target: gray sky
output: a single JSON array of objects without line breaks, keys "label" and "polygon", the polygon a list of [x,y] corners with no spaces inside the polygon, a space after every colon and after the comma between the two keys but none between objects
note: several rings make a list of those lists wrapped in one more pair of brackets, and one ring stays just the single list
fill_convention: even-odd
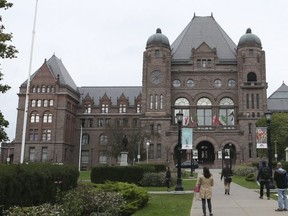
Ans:
[{"label": "gray sky", "polygon": [[[288,72],[286,63],[288,46],[288,0],[280,0],[186,0],[107,0],[103,1],[93,0],[39,0],[32,66],[32,73],[38,69],[43,63],[45,58],[48,59],[54,54],[61,59],[77,86],[142,86],[142,57],[148,37],[156,32],[156,28],[160,27],[163,33],[168,37],[171,45],[193,17],[194,13],[198,16],[210,16],[212,12],[215,19],[236,44],[249,27],[261,40],[262,46],[266,53],[266,70],[268,86],[268,97],[284,82],[288,85]],[[36,0],[7,0],[15,4],[12,8],[6,11],[0,10],[7,32],[12,32],[14,36],[12,44],[16,46],[19,52],[17,59],[1,60],[1,67],[5,79],[0,82],[13,87],[5,94],[0,96],[0,109],[10,123],[7,133],[11,140],[15,138],[15,134],[19,87],[28,77],[33,23]]]}]

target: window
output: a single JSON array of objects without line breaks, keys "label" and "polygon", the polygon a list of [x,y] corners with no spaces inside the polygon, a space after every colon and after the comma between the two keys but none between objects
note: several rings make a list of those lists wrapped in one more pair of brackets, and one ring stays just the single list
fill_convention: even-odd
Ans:
[{"label": "window", "polygon": [[254,109],[254,94],[251,94],[251,108]]},{"label": "window", "polygon": [[52,107],[53,105],[53,100],[49,100],[49,106]]},{"label": "window", "polygon": [[119,107],[119,113],[126,113],[126,104],[120,104]]},{"label": "window", "polygon": [[156,93],[155,98],[155,108],[157,111],[158,107],[158,95]]},{"label": "window", "polygon": [[140,103],[137,103],[136,113],[137,111],[137,113],[141,113],[142,111],[142,107]]},{"label": "window", "polygon": [[219,109],[219,120],[220,124],[224,126],[229,125],[234,125],[235,123],[235,118],[234,103],[232,99],[230,98],[222,98],[219,104],[220,108]]},{"label": "window", "polygon": [[164,99],[163,95],[160,95],[160,110],[164,109],[163,108],[163,99]]},{"label": "window", "polygon": [[216,88],[220,88],[222,85],[222,81],[220,79],[216,79],[215,81],[214,79],[214,85]]},{"label": "window", "polygon": [[252,158],[253,148],[253,144],[251,143],[249,143],[249,158]]},{"label": "window", "polygon": [[212,61],[213,60],[209,59],[207,61],[207,67],[210,68],[212,67]]},{"label": "window", "polygon": [[34,85],[32,88],[32,93],[36,93],[36,87]]},{"label": "window", "polygon": [[252,134],[252,123],[249,123],[248,126],[248,133],[251,134]]},{"label": "window", "polygon": [[158,143],[157,146],[156,158],[159,159],[161,158],[161,144]]},{"label": "window", "polygon": [[43,162],[47,162],[48,160],[48,148],[47,147],[43,147],[42,149],[41,156],[41,161]]},{"label": "window", "polygon": [[43,123],[52,123],[52,114],[48,112],[45,112],[43,118]]},{"label": "window", "polygon": [[259,97],[260,99],[259,94],[256,94],[256,109],[259,109],[260,105],[260,102],[259,99],[260,101]]},{"label": "window", "polygon": [[41,102],[41,100],[37,100],[37,107],[41,107],[42,100]]},{"label": "window", "polygon": [[149,101],[150,106],[150,110],[154,109],[153,108],[153,95],[150,95],[150,103]]},{"label": "window", "polygon": [[195,84],[194,80],[190,79],[188,79],[186,83],[186,86],[190,88],[194,87],[195,85]]},{"label": "window", "polygon": [[37,87],[37,93],[40,93],[41,91],[40,87],[38,85]]},{"label": "window", "polygon": [[43,101],[43,107],[48,107],[48,100],[46,99],[44,100]]},{"label": "window", "polygon": [[202,67],[205,68],[206,66],[206,60],[204,58],[202,61]]},{"label": "window", "polygon": [[149,159],[154,159],[154,144],[150,143],[149,147],[148,145],[149,151],[149,155],[148,153]]},{"label": "window", "polygon": [[46,88],[46,92],[49,93],[50,93],[50,87],[48,85]]},{"label": "window", "polygon": [[85,109],[84,113],[91,113],[91,104],[87,104],[89,105],[84,105],[84,109]]},{"label": "window", "polygon": [[51,92],[54,93],[54,88],[55,87],[51,86]]},{"label": "window", "polygon": [[87,122],[87,127],[92,128],[93,126],[93,119],[88,119]]},{"label": "window", "polygon": [[140,123],[139,119],[134,118],[132,121],[133,128],[134,127],[140,127]]},{"label": "window", "polygon": [[102,113],[108,113],[109,109],[109,108],[108,104],[102,104]]},{"label": "window", "polygon": [[228,86],[231,87],[235,87],[236,85],[236,81],[232,79],[228,80]]},{"label": "window", "polygon": [[158,50],[155,50],[155,57],[160,57],[161,55],[160,50],[156,49]]},{"label": "window", "polygon": [[249,94],[246,94],[246,109],[249,109]]},{"label": "window", "polygon": [[197,122],[199,126],[207,126],[212,125],[212,104],[210,100],[210,99],[203,97],[205,98],[200,98],[197,102]]},{"label": "window", "polygon": [[35,160],[35,147],[30,147],[29,150],[29,162],[34,162]]},{"label": "window", "polygon": [[86,145],[89,144],[89,135],[87,134],[83,134],[82,137],[82,145]]},{"label": "window", "polygon": [[181,113],[183,114],[183,122],[182,124],[186,126],[189,124],[189,118],[190,114],[189,107],[190,103],[189,102],[186,98],[179,98],[175,101],[174,105],[175,105],[174,115],[175,121],[176,124],[177,122],[176,114],[180,112]]},{"label": "window", "polygon": [[99,154],[99,163],[107,163],[107,155],[106,151],[100,151]]},{"label": "window", "polygon": [[201,66],[201,59],[197,59],[197,67],[200,68]]},{"label": "window", "polygon": [[157,127],[157,134],[160,135],[161,133],[161,124],[158,124]]},{"label": "window", "polygon": [[45,141],[43,142],[47,141],[51,141],[51,129],[42,129],[42,141]]},{"label": "window", "polygon": [[89,151],[87,150],[82,150],[81,153],[81,163],[88,163],[89,161]]},{"label": "window", "polygon": [[41,92],[44,93],[46,92],[46,88],[45,85],[42,85]]},{"label": "window", "polygon": [[36,107],[36,100],[32,100],[31,103],[31,107]]},{"label": "window", "polygon": [[173,84],[173,87],[180,87],[181,83],[181,81],[177,79],[175,80],[174,80],[172,84]]},{"label": "window", "polygon": [[100,144],[103,145],[107,145],[108,141],[108,139],[107,135],[103,134],[101,134],[100,137]]},{"label": "window", "polygon": [[249,49],[249,57],[253,57],[253,49]]},{"label": "window", "polygon": [[30,129],[29,132],[29,141],[38,141],[38,129]]},{"label": "window", "polygon": [[33,123],[39,123],[39,113],[35,112],[33,112],[31,113],[30,122]]},{"label": "window", "polygon": [[250,82],[256,82],[257,81],[257,77],[255,73],[253,72],[249,72],[247,76],[247,81]]},{"label": "window", "polygon": [[97,119],[97,126],[99,127],[103,127],[104,125],[104,120],[102,119]]}]

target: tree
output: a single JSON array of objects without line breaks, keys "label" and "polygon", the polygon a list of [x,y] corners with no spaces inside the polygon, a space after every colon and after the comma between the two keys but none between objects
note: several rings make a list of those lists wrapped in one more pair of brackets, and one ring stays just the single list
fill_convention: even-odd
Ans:
[{"label": "tree", "polygon": [[[12,33],[6,33],[4,32],[5,28],[2,21],[2,17],[0,14],[0,57],[3,59],[8,58],[13,59],[11,58],[16,58],[16,55],[18,52],[14,46],[8,43],[12,41]],[[8,141],[9,139],[5,130],[9,125],[9,123],[4,117],[0,109],[0,142],[4,141]],[[6,10],[12,7],[13,3],[9,3],[5,0],[0,0],[0,9],[2,9]],[[0,92],[3,94],[10,89],[10,86],[0,83]],[[0,69],[0,81],[4,80],[3,79],[3,75],[4,75],[1,71],[1,67]]]},{"label": "tree", "polygon": [[[273,113],[271,123],[271,143],[272,149],[275,155],[275,144],[277,143],[277,152],[278,158],[276,158],[280,161],[285,159],[285,148],[288,147],[288,136],[287,132],[288,128],[288,113]],[[264,118],[257,120],[257,126],[259,127],[263,126],[267,126],[265,118]]]}]

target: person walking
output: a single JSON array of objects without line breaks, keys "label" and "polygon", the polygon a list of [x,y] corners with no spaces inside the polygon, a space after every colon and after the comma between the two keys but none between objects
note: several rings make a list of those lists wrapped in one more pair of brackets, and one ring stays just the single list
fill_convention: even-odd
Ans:
[{"label": "person walking", "polygon": [[170,186],[171,178],[171,174],[170,167],[166,167],[166,171],[165,180],[168,193],[169,191],[170,193]]},{"label": "person walking", "polygon": [[270,176],[270,168],[267,166],[266,161],[262,161],[262,166],[260,166],[257,176],[257,180],[260,184],[260,194],[259,198],[262,199],[263,199],[264,189],[264,185],[266,189],[267,198],[269,201],[270,197],[270,191],[269,184],[272,180]]},{"label": "person walking", "polygon": [[203,173],[198,179],[197,184],[200,188],[199,195],[201,199],[202,203],[202,205],[203,215],[206,216],[206,200],[207,202],[209,213],[210,216],[213,216],[212,211],[212,205],[211,201],[212,195],[212,186],[214,185],[214,181],[211,173],[210,172],[209,168],[205,167],[203,169]]},{"label": "person walking", "polygon": [[226,166],[222,169],[221,176],[221,182],[223,177],[224,177],[224,182],[225,196],[226,194],[230,195],[230,185],[232,181],[232,179],[233,173],[231,169],[228,165],[226,162]]},{"label": "person walking", "polygon": [[278,208],[274,211],[287,211],[287,186],[285,180],[286,174],[286,170],[282,168],[282,166],[281,162],[278,162],[277,164],[277,168],[274,173],[274,179],[277,187],[278,195]]}]

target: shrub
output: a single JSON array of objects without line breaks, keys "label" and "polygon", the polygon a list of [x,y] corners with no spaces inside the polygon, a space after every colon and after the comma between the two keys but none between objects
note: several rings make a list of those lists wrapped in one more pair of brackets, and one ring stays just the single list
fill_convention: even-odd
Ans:
[{"label": "shrub", "polygon": [[249,173],[245,178],[246,181],[249,181],[254,182],[256,179],[256,177],[254,173]]},{"label": "shrub", "polygon": [[33,215],[49,216],[53,215],[54,216],[62,216],[67,215],[60,205],[43,204],[43,205],[28,207],[12,207],[7,210],[6,209],[3,213],[4,216],[35,216]]},{"label": "shrub", "polygon": [[131,215],[139,209],[145,206],[149,200],[149,196],[146,190],[134,184],[130,184],[121,182],[110,182],[108,181],[104,184],[96,185],[97,188],[106,192],[116,192],[122,194],[125,200],[125,205],[123,205],[120,211],[120,215],[125,216],[129,216]]},{"label": "shrub", "polygon": [[[166,185],[165,174],[165,172],[154,173],[148,172],[146,174],[145,172],[143,178],[140,182],[140,185],[143,186],[161,187]],[[175,176],[171,176],[171,183],[169,184],[173,185],[176,181],[176,180]]]},{"label": "shrub", "polygon": [[256,171],[257,173],[257,168],[252,166],[242,165],[238,166],[235,166],[233,169],[233,173],[240,176],[248,176],[246,175],[253,173],[251,174],[255,174]]}]

